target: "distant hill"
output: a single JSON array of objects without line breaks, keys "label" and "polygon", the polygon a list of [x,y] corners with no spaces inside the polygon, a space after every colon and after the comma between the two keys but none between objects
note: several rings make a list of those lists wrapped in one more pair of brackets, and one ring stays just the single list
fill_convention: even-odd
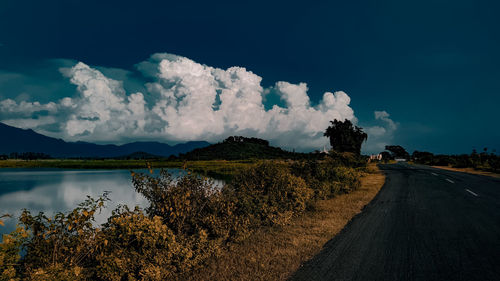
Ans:
[{"label": "distant hill", "polygon": [[178,158],[185,160],[233,160],[256,159],[281,159],[316,158],[320,155],[312,154],[298,153],[282,150],[281,148],[270,146],[268,141],[256,138],[249,138],[238,136],[232,136],[222,142],[202,148],[197,148],[190,152],[184,154],[180,154]]},{"label": "distant hill", "polygon": [[106,158],[125,157],[128,155],[141,155],[150,157],[154,155],[164,157],[188,152],[194,149],[208,146],[210,143],[202,141],[194,141],[185,143],[177,144],[173,146],[163,143],[157,142],[135,142],[122,145],[102,145],[86,142],[67,142],[63,140],[50,137],[37,133],[30,129],[22,129],[10,126],[0,122],[0,154],[21,153],[27,152],[44,153],[56,158]]}]

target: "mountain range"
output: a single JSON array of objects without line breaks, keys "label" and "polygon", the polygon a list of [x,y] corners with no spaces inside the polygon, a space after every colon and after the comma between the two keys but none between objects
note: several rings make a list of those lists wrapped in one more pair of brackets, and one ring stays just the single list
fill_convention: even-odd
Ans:
[{"label": "mountain range", "polygon": [[10,126],[0,122],[0,154],[20,153],[29,152],[43,153],[55,158],[110,158],[127,156],[139,152],[164,157],[186,153],[195,149],[205,147],[211,144],[204,141],[191,141],[174,145],[158,142],[136,142],[119,145],[115,145],[111,144],[103,145],[86,142],[67,142],[61,139],[52,138],[38,133],[30,129],[23,129]]}]

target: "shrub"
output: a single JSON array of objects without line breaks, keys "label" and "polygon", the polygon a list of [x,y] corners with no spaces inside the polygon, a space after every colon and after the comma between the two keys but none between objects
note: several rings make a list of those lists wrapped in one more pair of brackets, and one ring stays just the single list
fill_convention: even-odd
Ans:
[{"label": "shrub", "polygon": [[[454,163],[452,163],[452,166],[456,168],[461,168],[474,167],[474,168],[477,166],[473,159],[467,155],[463,154],[465,155],[459,155],[454,157]],[[445,164],[443,163],[438,163],[441,164]]]},{"label": "shrub", "polygon": [[[20,227],[17,227],[16,230],[9,234],[4,234],[2,238],[2,243],[0,243],[0,281],[8,280],[13,281],[21,280],[17,269],[19,266],[19,262],[21,258],[19,250],[24,242],[28,235],[24,228]],[[3,225],[3,221],[2,218],[7,217],[11,217],[8,215],[2,215],[0,218],[0,225]]]},{"label": "shrub", "polygon": [[361,186],[361,180],[360,182],[359,172],[352,168],[346,167],[336,167],[333,169],[336,176],[336,180],[335,182],[340,188],[339,192],[342,193],[348,193],[357,189]]},{"label": "shrub", "polygon": [[102,280],[158,280],[170,276],[179,269],[188,268],[193,264],[193,249],[179,242],[175,234],[163,223],[161,218],[157,216],[150,218],[137,208],[133,211],[123,208],[115,210],[113,215],[103,227],[103,234],[99,242],[102,252],[96,257],[97,263],[97,276]]},{"label": "shrub", "polygon": [[266,225],[281,224],[286,223],[293,214],[304,211],[312,196],[312,190],[307,187],[304,180],[291,174],[288,168],[278,164],[270,162],[263,162],[254,168],[246,170],[234,178],[230,187],[234,192],[237,199],[236,203],[238,215],[248,217],[253,225],[258,225],[262,224]]},{"label": "shrub", "polygon": [[216,192],[209,182],[196,176],[190,175],[182,177],[176,181],[165,170],[161,170],[159,177],[154,177],[142,174],[133,174],[133,187],[148,200],[150,205],[146,209],[147,214],[151,217],[157,216],[161,217],[166,225],[173,230],[175,234],[185,234],[190,235],[196,233],[199,228],[205,228],[203,221],[208,211],[206,207],[210,202],[211,195]]},{"label": "shrub", "polygon": [[75,209],[67,214],[62,213],[58,213],[52,218],[47,217],[42,212],[33,217],[29,211],[24,210],[20,218],[21,224],[31,233],[31,237],[24,245],[26,255],[23,261],[27,271],[31,273],[32,280],[41,280],[48,276],[53,276],[54,279],[65,280],[75,279],[78,280],[92,274],[92,273],[82,269],[94,268],[93,258],[98,248],[96,237],[99,236],[99,230],[93,226],[95,212],[104,207],[104,203],[109,200],[106,193],[98,199],[94,199],[89,197]]},{"label": "shrub", "polygon": [[133,182],[135,189],[146,197],[150,203],[146,211],[150,217],[159,216],[168,227],[173,230],[176,235],[193,235],[201,232],[206,233],[210,239],[231,240],[237,239],[240,232],[245,232],[244,226],[247,224],[244,219],[234,215],[235,207],[235,197],[227,190],[224,191],[217,187],[210,181],[204,178],[190,174],[175,180],[165,171],[161,171],[159,177],[154,177],[142,174],[137,174],[133,176]]},{"label": "shrub", "polygon": [[338,164],[337,160],[333,158],[327,158],[323,161],[301,161],[293,163],[291,167],[293,174],[302,178],[306,181],[307,185],[314,190],[314,195],[316,199],[323,199],[330,198],[341,193],[346,193],[360,187],[359,174],[354,168],[346,167]]},{"label": "shrub", "polygon": [[368,161],[367,157],[353,153],[347,152],[342,152],[342,153],[334,151],[330,151],[329,155],[324,160],[336,166],[342,166],[356,168],[362,167],[366,167],[367,161]]},{"label": "shrub", "polygon": [[500,172],[500,157],[496,156],[491,158],[489,163],[491,167],[491,171],[494,172]]}]

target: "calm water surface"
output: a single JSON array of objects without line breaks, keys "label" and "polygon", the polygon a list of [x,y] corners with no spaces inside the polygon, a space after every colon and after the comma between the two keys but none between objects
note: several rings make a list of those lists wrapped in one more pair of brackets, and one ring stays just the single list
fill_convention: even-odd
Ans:
[{"label": "calm water surface", "polygon": [[[60,211],[65,212],[74,209],[77,205],[85,200],[87,195],[96,198],[106,191],[110,191],[109,196],[111,200],[101,214],[95,217],[98,224],[105,222],[107,217],[111,216],[111,212],[118,204],[125,204],[132,208],[136,206],[147,207],[147,202],[145,198],[134,190],[132,184],[130,170],[77,170],[59,169],[31,168],[29,169],[0,169],[0,214],[8,213],[14,215],[14,219],[5,219],[5,226],[0,226],[0,234],[8,233],[12,231],[23,208],[30,210],[34,215],[43,210],[48,216]],[[167,169],[175,177],[181,175],[185,171],[177,169]],[[146,173],[148,170],[135,170],[133,171]],[[219,185],[224,183],[215,182]]]}]

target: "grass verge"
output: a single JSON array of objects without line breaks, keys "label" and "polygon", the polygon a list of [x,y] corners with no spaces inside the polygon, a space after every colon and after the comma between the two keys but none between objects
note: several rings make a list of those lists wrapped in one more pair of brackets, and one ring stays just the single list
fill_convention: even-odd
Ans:
[{"label": "grass verge", "polygon": [[478,170],[476,170],[473,168],[457,168],[446,166],[431,166],[434,168],[442,169],[447,170],[467,173],[480,175],[493,177],[500,178],[500,174],[496,173]]},{"label": "grass verge", "polygon": [[351,193],[338,196],[332,199],[318,201],[314,207],[314,211],[310,211],[292,220],[290,224],[279,227],[266,227],[258,230],[240,244],[233,244],[223,251],[219,256],[209,260],[204,266],[180,278],[187,280],[285,280],[305,262],[318,253],[326,242],[333,238],[356,214],[360,213],[363,207],[373,199],[385,182],[385,175],[372,163],[368,168],[368,172],[361,178],[362,184],[359,189]]}]

